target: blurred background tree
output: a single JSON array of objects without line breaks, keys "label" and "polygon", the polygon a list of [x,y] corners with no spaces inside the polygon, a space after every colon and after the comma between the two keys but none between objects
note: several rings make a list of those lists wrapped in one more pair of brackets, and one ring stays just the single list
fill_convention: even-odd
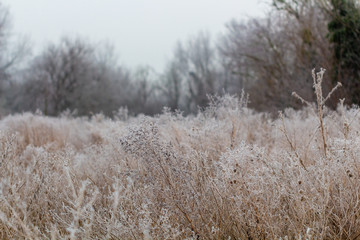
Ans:
[{"label": "blurred background tree", "polygon": [[26,44],[16,44],[15,40],[9,37],[9,11],[0,4],[0,91],[2,98],[3,112],[16,112],[41,110],[44,114],[55,116],[66,110],[77,110],[78,115],[89,115],[100,112],[110,116],[119,109],[127,108],[130,114],[158,114],[166,105],[173,111],[179,109],[186,114],[195,113],[209,102],[208,95],[222,95],[226,93],[240,95],[243,90],[250,94],[250,107],[260,111],[276,112],[287,107],[299,108],[303,106],[290,95],[294,91],[308,100],[314,100],[311,69],[323,67],[329,72],[325,77],[325,92],[331,90],[338,80],[345,86],[328,105],[335,108],[340,97],[346,97],[348,104],[359,104],[360,100],[359,68],[360,62],[360,21],[359,2],[354,0],[272,0],[272,10],[262,18],[234,19],[227,23],[225,32],[215,39],[206,31],[202,31],[182,42],[178,42],[171,57],[162,73],[158,73],[150,66],[140,66],[133,70],[119,64],[113,47],[106,43],[91,43],[83,38],[65,36],[59,42],[50,44],[25,64],[20,64],[26,55]]},{"label": "blurred background tree", "polygon": [[[272,11],[263,19],[256,18],[245,21],[232,21],[227,25],[228,31],[223,38],[219,48],[223,58],[228,59],[231,72],[239,76],[240,86],[250,93],[251,107],[264,111],[273,111],[289,107],[300,107],[299,103],[292,98],[290,93],[294,91],[299,92],[308,99],[313,99],[312,90],[312,78],[309,70],[315,67],[323,67],[329,69],[332,65],[330,44],[326,37],[327,31],[327,18],[320,6],[311,1],[274,1]],[[328,83],[327,89],[331,89],[331,83]]]},{"label": "blurred background tree", "polygon": [[1,2],[0,5],[0,115],[7,114],[9,111],[6,106],[8,103],[8,98],[10,94],[8,90],[13,84],[14,79],[17,71],[19,70],[19,66],[24,62],[25,58],[29,55],[30,51],[30,47],[28,43],[26,38],[20,37],[19,36],[15,37],[14,36],[11,30],[11,19],[9,11]]}]

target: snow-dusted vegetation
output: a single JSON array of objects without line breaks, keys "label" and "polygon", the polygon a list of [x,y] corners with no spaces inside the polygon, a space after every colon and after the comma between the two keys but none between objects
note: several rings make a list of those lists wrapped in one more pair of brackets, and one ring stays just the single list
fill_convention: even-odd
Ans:
[{"label": "snow-dusted vegetation", "polygon": [[[128,4],[134,1],[94,1],[100,14],[95,14],[87,5],[79,10],[69,1],[57,1],[65,6],[63,13],[49,1],[37,4],[0,0],[0,239],[180,239],[248,240],[263,239],[360,239],[360,109],[360,0],[267,0],[270,9],[259,17],[229,14],[229,21],[217,36],[212,34],[213,24],[206,23],[205,10],[215,17],[223,11],[212,3],[183,3],[184,8],[170,4],[171,8],[179,12],[194,29],[195,23],[189,16],[189,9],[201,17],[202,23],[211,27],[177,42],[161,70],[150,66],[139,54],[155,54],[150,64],[154,64],[166,45],[165,40],[174,29],[177,36],[182,32],[181,21],[167,10],[161,1],[153,1],[149,10],[146,1],[136,3],[132,14]],[[24,34],[41,33],[38,46],[17,31],[12,31],[11,9],[17,9],[16,19],[26,19],[26,14],[36,22],[26,21]],[[105,29],[136,45],[132,51],[125,42],[115,47],[112,42],[97,40]],[[129,67],[124,59],[117,58],[126,52],[142,65]],[[150,13],[156,13],[156,32],[152,30]],[[40,11],[44,29],[33,15]],[[145,16],[147,20],[142,25],[145,31],[135,26]],[[59,16],[61,27],[56,27],[52,18]],[[56,40],[67,29],[66,24],[70,24],[69,33]],[[310,68],[320,69],[319,73],[308,74]],[[76,14],[76,19],[71,19],[68,10]],[[94,35],[82,36],[89,29]],[[151,37],[158,37],[153,48]],[[40,40],[47,35],[52,41]],[[123,30],[119,23],[125,23],[127,27]],[[89,24],[86,17],[97,23]],[[109,17],[112,12],[119,18]],[[163,23],[172,24],[167,29]]]},{"label": "snow-dusted vegetation", "polygon": [[220,98],[214,98],[206,109],[195,116],[184,117],[179,113],[165,111],[159,116],[130,118],[123,113],[112,119],[99,115],[88,118],[78,118],[67,115],[56,118],[27,113],[5,117],[0,122],[0,239],[223,239],[354,239],[360,235],[360,183],[360,118],[357,108],[347,108],[340,103],[336,111],[327,110],[323,105],[325,98],[320,97],[319,106],[311,105],[299,111],[287,109],[278,117],[252,111],[246,105],[246,99],[227,96]]}]

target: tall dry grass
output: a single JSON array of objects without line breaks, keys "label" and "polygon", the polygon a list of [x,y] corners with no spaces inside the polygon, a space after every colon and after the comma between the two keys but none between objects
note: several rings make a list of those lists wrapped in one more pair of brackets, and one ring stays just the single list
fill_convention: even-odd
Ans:
[{"label": "tall dry grass", "polygon": [[113,120],[97,115],[89,119],[66,116],[54,118],[26,113],[7,117],[0,121],[0,239],[355,239],[360,237],[360,121],[357,108],[348,108],[340,104],[337,111],[329,111],[321,101],[317,108],[311,104],[301,111],[285,110],[279,118],[275,119],[264,113],[257,113],[247,108],[245,100],[226,96],[221,98],[214,98],[208,108],[196,116],[184,117],[180,114],[165,112],[160,116],[131,118],[125,121]]}]

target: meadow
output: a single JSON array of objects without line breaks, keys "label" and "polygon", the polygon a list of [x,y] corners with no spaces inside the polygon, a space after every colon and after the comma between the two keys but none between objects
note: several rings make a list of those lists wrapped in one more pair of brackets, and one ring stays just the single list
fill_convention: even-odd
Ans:
[{"label": "meadow", "polygon": [[230,96],[213,97],[208,107],[194,116],[187,116],[164,109],[163,114],[152,117],[144,116],[130,117],[124,112],[119,112],[112,120],[100,114],[89,117],[76,117],[65,114],[56,118],[45,116],[40,113],[27,113],[5,116],[0,122],[0,239],[230,239],[360,239],[360,119],[358,107],[346,107],[341,100],[336,110],[328,110],[324,104],[331,94],[324,98],[321,89],[321,74],[314,78],[314,86],[318,99],[318,103],[308,103],[296,94],[305,104],[302,110],[286,109],[277,116],[253,111],[247,107],[247,98],[243,95],[238,98]]}]

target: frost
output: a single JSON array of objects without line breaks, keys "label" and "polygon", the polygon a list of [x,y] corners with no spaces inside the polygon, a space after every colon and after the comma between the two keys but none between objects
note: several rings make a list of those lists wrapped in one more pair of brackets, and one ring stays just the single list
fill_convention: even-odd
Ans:
[{"label": "frost", "polygon": [[[311,106],[300,111],[286,110],[281,118],[274,118],[247,108],[246,101],[227,96],[214,99],[208,108],[196,116],[184,116],[166,111],[160,116],[128,118],[125,109],[119,110],[118,117],[113,120],[99,115],[89,119],[64,116],[53,118],[28,113],[6,117],[0,121],[0,225],[2,238],[55,239],[263,239],[337,239],[341,236],[351,239],[359,235],[360,213],[358,209],[360,185],[360,136],[360,121],[357,109],[341,107],[336,111],[327,110],[323,118],[324,132],[320,131],[318,116]],[[323,133],[326,140],[326,155],[324,154]]]}]

